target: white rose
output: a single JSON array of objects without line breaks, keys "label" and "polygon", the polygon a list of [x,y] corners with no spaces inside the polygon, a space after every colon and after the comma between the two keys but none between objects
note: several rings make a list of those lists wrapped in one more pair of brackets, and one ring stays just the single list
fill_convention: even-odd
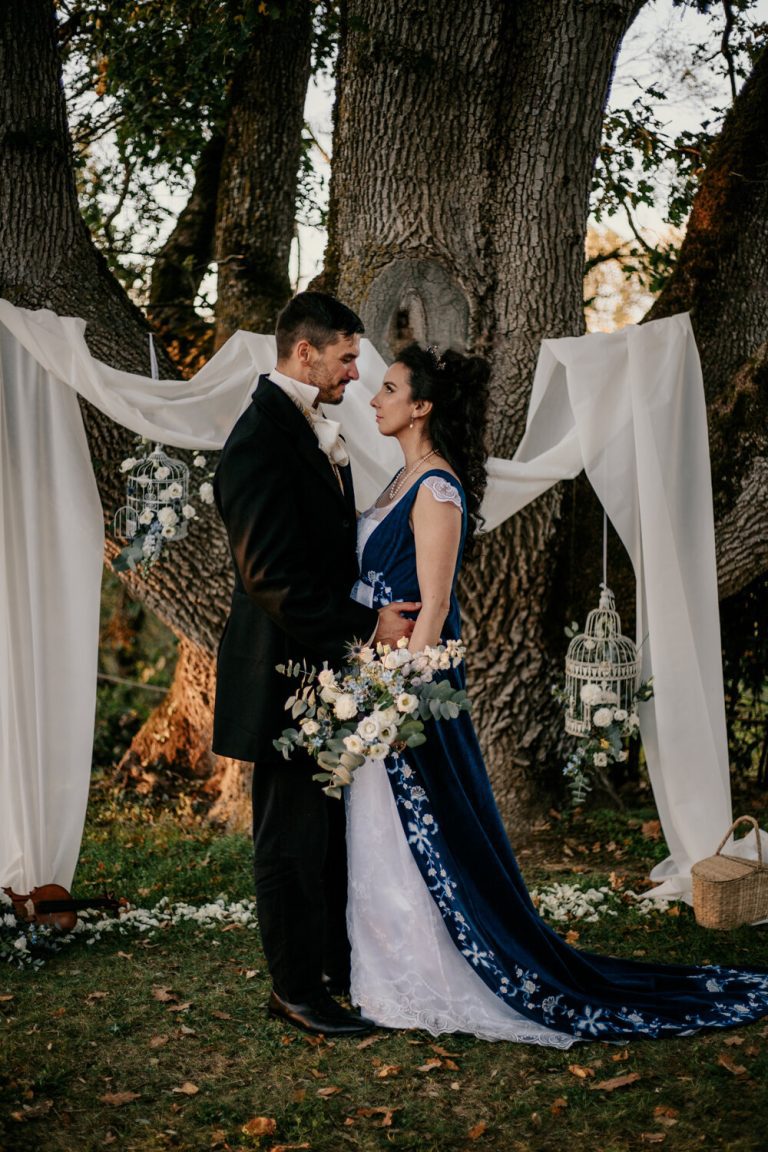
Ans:
[{"label": "white rose", "polygon": [[617,758],[618,762],[625,762],[628,758],[628,753],[623,750],[617,753]]},{"label": "white rose", "polygon": [[399,712],[408,713],[413,713],[418,706],[418,698],[411,693],[405,692],[397,696],[396,705]]},{"label": "white rose", "polygon": [[607,767],[608,761],[607,754],[603,752],[594,753],[593,760],[595,767]]},{"label": "white rose", "polygon": [[122,472],[124,473],[130,471],[138,462],[136,458],[130,457],[123,460],[120,466]]},{"label": "white rose", "polygon": [[357,726],[357,732],[363,741],[369,743],[377,741],[380,734],[380,725],[374,713],[363,718]]},{"label": "white rose", "polygon": [[18,949],[20,952],[24,952],[28,951],[27,941],[25,935],[20,935],[13,943],[14,948]]},{"label": "white rose", "polygon": [[147,487],[151,482],[151,478],[147,476],[141,476],[136,478],[136,483],[143,488]]},{"label": "white rose", "polygon": [[214,495],[212,483],[206,482],[201,484],[199,490],[199,497],[205,504],[213,504],[214,500]]},{"label": "white rose", "polygon": [[344,745],[350,753],[357,754],[363,754],[364,750],[364,744],[359,735],[353,734],[344,738]]},{"label": "white rose", "polygon": [[618,703],[618,698],[615,692],[608,690],[602,690],[600,694],[600,702],[606,704],[614,704]]},{"label": "white rose", "polygon": [[311,736],[316,734],[319,730],[319,723],[313,719],[307,719],[301,723],[301,728],[305,734]]},{"label": "white rose", "polygon": [[389,754],[390,749],[387,743],[373,743],[368,749],[368,756],[374,759],[384,759]]},{"label": "white rose", "polygon": [[183,506],[182,510],[182,514],[185,519],[191,519],[196,518],[196,512],[195,508],[191,505],[188,504]]},{"label": "white rose", "polygon": [[170,474],[170,468],[166,466],[162,466],[155,469],[154,475],[157,480],[162,480],[166,479]]},{"label": "white rose", "polygon": [[628,719],[628,714],[626,710],[622,709],[616,709],[614,712],[614,719],[618,722],[623,722]]},{"label": "white rose", "polygon": [[202,468],[206,466],[207,461],[205,455],[199,454],[194,457],[193,462],[193,466]]},{"label": "white rose", "polygon": [[176,535],[176,528],[171,525],[165,525],[162,530],[162,536],[167,539],[173,539]]},{"label": "white rose", "polygon": [[372,663],[375,657],[375,651],[369,646],[365,646],[359,651],[358,659],[360,663],[366,665]]},{"label": "white rose", "polygon": [[637,713],[633,712],[628,716],[628,721],[630,728],[635,728],[639,727],[640,722],[639,717]]},{"label": "white rose", "polygon": [[594,714],[592,718],[593,724],[597,727],[607,727],[613,722],[613,714],[610,708],[599,708]]},{"label": "white rose", "polygon": [[147,525],[151,523],[154,518],[154,511],[150,508],[145,508],[139,515],[138,520],[140,524]]},{"label": "white rose", "polygon": [[398,718],[398,714],[396,706],[392,705],[384,709],[375,710],[377,717],[381,726],[395,724]]},{"label": "white rose", "polygon": [[177,499],[181,498],[183,494],[183,490],[182,485],[177,481],[175,481],[166,487],[166,497],[170,499]]},{"label": "white rose", "polygon": [[385,668],[389,670],[396,670],[400,665],[400,659],[398,651],[389,651],[383,656],[382,663]]},{"label": "white rose", "polygon": [[335,684],[335,675],[332,669],[324,668],[318,674],[318,681],[321,686],[324,687],[330,686]]},{"label": "white rose", "polygon": [[380,729],[379,736],[380,740],[388,745],[393,743],[396,739],[398,733],[397,724],[391,723],[382,724]]},{"label": "white rose", "polygon": [[338,719],[343,720],[347,720],[353,718],[357,713],[357,705],[353,696],[347,693],[342,693],[335,698],[334,711]]},{"label": "white rose", "polygon": [[602,693],[598,686],[592,683],[588,683],[583,685],[580,691],[580,699],[585,705],[590,706],[595,704],[601,701]]},{"label": "white rose", "polygon": [[178,515],[171,507],[164,507],[159,510],[157,514],[158,519],[163,526],[163,527],[174,526],[178,523]]},{"label": "white rose", "polygon": [[409,640],[407,637],[403,636],[397,642],[396,648],[401,649],[408,649]]}]

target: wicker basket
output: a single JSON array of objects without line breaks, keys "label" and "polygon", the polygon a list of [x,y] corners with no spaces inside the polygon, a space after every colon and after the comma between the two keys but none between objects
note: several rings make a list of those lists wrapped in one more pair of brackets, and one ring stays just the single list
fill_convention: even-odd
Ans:
[{"label": "wicker basket", "polygon": [[[727,930],[768,918],[768,868],[763,863],[760,831],[757,821],[749,816],[740,816],[731,826],[723,838],[715,854],[696,863],[692,868],[693,906],[697,923],[705,928]],[[751,824],[755,832],[757,847],[757,860],[749,860],[721,854],[722,850],[733,830],[744,821]]]}]

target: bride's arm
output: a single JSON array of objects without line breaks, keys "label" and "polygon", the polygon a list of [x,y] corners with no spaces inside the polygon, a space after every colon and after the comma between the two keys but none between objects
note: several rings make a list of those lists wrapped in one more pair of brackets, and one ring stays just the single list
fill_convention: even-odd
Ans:
[{"label": "bride's arm", "polygon": [[438,644],[450,606],[450,599],[461,534],[462,515],[460,509],[450,502],[438,502],[423,485],[414,502],[412,513],[412,524],[415,541],[417,573],[422,605],[408,645],[412,651],[421,651],[425,646]]}]

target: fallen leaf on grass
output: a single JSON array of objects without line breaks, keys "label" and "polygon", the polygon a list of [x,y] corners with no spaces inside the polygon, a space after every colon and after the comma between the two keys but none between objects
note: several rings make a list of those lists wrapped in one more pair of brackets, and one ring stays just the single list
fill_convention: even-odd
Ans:
[{"label": "fallen leaf on grass", "polygon": [[417,1067],[416,1071],[424,1073],[429,1073],[443,1066],[443,1061],[438,1058],[430,1058],[422,1065]]},{"label": "fallen leaf on grass", "polygon": [[678,1122],[677,1117],[679,1113],[677,1109],[663,1105],[659,1105],[654,1108],[654,1117],[661,1126],[669,1128],[675,1126]]},{"label": "fallen leaf on grass", "polygon": [[260,1137],[266,1135],[272,1135],[276,1131],[277,1125],[276,1120],[270,1117],[259,1116],[253,1118],[243,1125],[241,1131],[246,1135]]},{"label": "fallen leaf on grass", "polygon": [[594,1077],[595,1073],[593,1069],[576,1064],[568,1065],[568,1071],[575,1076],[582,1079],[590,1077]]},{"label": "fallen leaf on grass", "polygon": [[437,1044],[431,1044],[430,1048],[439,1056],[448,1058],[453,1057],[458,1057],[462,1054],[455,1052],[451,1052]]},{"label": "fallen leaf on grass", "polygon": [[226,1012],[216,1010],[212,1010],[210,1014],[214,1018],[222,1020],[229,1020],[233,1019],[232,1015]]},{"label": "fallen leaf on grass", "polygon": [[718,1055],[717,1064],[723,1067],[733,1075],[739,1077],[748,1075],[748,1070],[745,1066],[737,1064],[726,1054],[722,1053]]},{"label": "fallen leaf on grass", "polygon": [[659,820],[650,820],[642,823],[641,828],[642,837],[647,840],[658,841],[661,837],[661,826]]},{"label": "fallen leaf on grass", "polygon": [[152,995],[154,999],[160,1002],[172,1002],[178,1000],[178,996],[168,987],[163,987],[155,986],[152,990]]},{"label": "fallen leaf on grass", "polygon": [[562,1113],[568,1106],[567,1098],[563,1097],[558,1097],[553,1102],[550,1107],[551,1114],[556,1117]]},{"label": "fallen leaf on grass", "polygon": [[174,1013],[181,1013],[186,1012],[192,1005],[192,1001],[179,1004],[172,1004],[168,1007],[167,1011]]},{"label": "fallen leaf on grass", "polygon": [[4,994],[0,996],[0,1002],[11,1002],[15,997],[11,994]]},{"label": "fallen leaf on grass", "polygon": [[589,1085],[591,1090],[613,1091],[617,1089],[625,1087],[640,1080],[641,1076],[638,1072],[633,1072],[625,1075],[612,1078]]},{"label": "fallen leaf on grass", "polygon": [[132,959],[134,954],[121,951],[118,951],[116,954],[119,958]]},{"label": "fallen leaf on grass", "polygon": [[254,969],[247,969],[244,973],[246,980],[250,980],[254,978],[259,975],[259,971]]},{"label": "fallen leaf on grass", "polygon": [[92,991],[86,998],[86,1003],[92,1003],[98,1001],[107,997],[108,993],[104,991]]},{"label": "fallen leaf on grass", "polygon": [[467,1132],[467,1138],[473,1141],[478,1139],[487,1131],[487,1123],[483,1121],[479,1121]]},{"label": "fallen leaf on grass", "polygon": [[577,943],[580,937],[580,933],[577,931],[572,929],[567,931],[565,938],[566,942],[570,945]]},{"label": "fallen leaf on grass", "polygon": [[372,1035],[359,1042],[356,1046],[356,1050],[363,1050],[369,1047],[383,1039],[383,1036],[379,1035]]},{"label": "fallen leaf on grass", "polygon": [[648,1132],[644,1132],[640,1134],[640,1141],[644,1144],[660,1144],[666,1141],[666,1136],[664,1133]]},{"label": "fallen leaf on grass", "polygon": [[377,1078],[387,1078],[399,1074],[403,1067],[395,1064],[389,1065],[384,1064],[378,1069],[376,1073]]},{"label": "fallen leaf on grass", "polygon": [[154,1035],[149,1042],[149,1046],[154,1049],[163,1046],[169,1042],[170,1037],[166,1035]]},{"label": "fallen leaf on grass", "polygon": [[141,1094],[128,1091],[114,1093],[108,1093],[101,1096],[100,1101],[114,1107],[120,1107],[133,1101],[140,1098]]},{"label": "fallen leaf on grass", "polygon": [[172,1093],[177,1094],[182,1094],[190,1096],[198,1094],[200,1090],[198,1086],[188,1081],[183,1083],[180,1087],[172,1089]]},{"label": "fallen leaf on grass", "polygon": [[342,1090],[339,1086],[330,1086],[324,1087],[317,1090],[317,1095],[324,1098],[330,1097],[341,1092]]},{"label": "fallen leaf on grass", "polygon": [[299,1144],[285,1144],[273,1145],[269,1150],[269,1152],[293,1152],[293,1150],[306,1150],[311,1148],[311,1145],[307,1142],[303,1142]]},{"label": "fallen leaf on grass", "polygon": [[357,1109],[355,1114],[360,1117],[369,1118],[380,1115],[382,1117],[380,1125],[383,1128],[392,1126],[394,1115],[402,1106],[391,1107],[381,1106],[375,1106],[373,1107],[362,1107]]},{"label": "fallen leaf on grass", "polygon": [[188,1026],[182,1024],[178,1030],[178,1033],[182,1036],[196,1036],[197,1034],[196,1030]]},{"label": "fallen leaf on grass", "polygon": [[625,1049],[620,1052],[613,1054],[611,1057],[612,1062],[623,1062],[629,1060],[629,1049]]},{"label": "fallen leaf on grass", "polygon": [[12,1119],[17,1122],[22,1122],[36,1120],[45,1116],[53,1108],[53,1101],[46,1099],[31,1105],[24,1104],[21,1110],[10,1113]]}]

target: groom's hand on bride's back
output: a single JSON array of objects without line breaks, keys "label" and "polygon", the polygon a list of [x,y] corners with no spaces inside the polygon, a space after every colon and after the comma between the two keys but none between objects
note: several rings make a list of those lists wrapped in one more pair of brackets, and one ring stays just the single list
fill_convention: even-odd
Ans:
[{"label": "groom's hand on bride's back", "polygon": [[409,638],[414,628],[415,621],[408,618],[402,614],[417,612],[421,606],[421,602],[411,602],[400,601],[391,603],[378,610],[379,621],[373,640],[375,644],[382,643],[394,647],[399,639],[403,637]]}]

